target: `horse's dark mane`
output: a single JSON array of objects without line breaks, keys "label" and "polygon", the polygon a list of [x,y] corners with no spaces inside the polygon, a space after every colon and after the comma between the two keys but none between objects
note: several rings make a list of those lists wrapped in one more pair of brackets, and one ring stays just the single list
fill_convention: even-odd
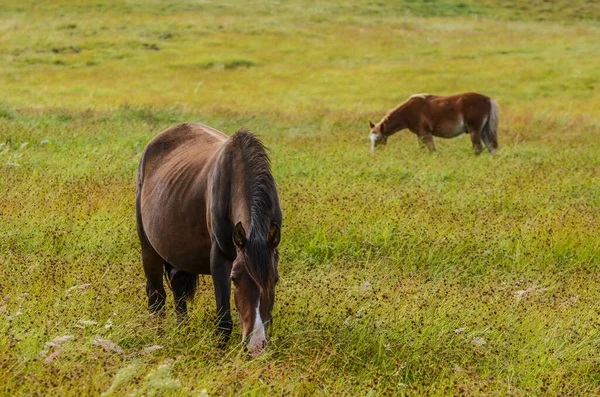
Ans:
[{"label": "horse's dark mane", "polygon": [[246,130],[242,129],[232,136],[231,143],[235,145],[240,149],[245,165],[247,182],[250,187],[250,221],[245,250],[247,270],[262,290],[268,290],[272,287],[276,275],[271,256],[271,250],[267,243],[267,237],[271,226],[270,221],[273,208],[277,199],[275,182],[271,172],[271,164],[264,145],[255,135]]}]

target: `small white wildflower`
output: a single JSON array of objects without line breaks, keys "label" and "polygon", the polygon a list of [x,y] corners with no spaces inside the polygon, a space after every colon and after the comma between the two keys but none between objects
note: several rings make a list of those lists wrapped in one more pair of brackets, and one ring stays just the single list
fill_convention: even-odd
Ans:
[{"label": "small white wildflower", "polygon": [[108,329],[112,327],[113,323],[112,324],[112,319],[109,318],[106,322],[104,326],[105,329]]},{"label": "small white wildflower", "polygon": [[466,330],[466,327],[462,327],[460,328],[454,329],[454,332],[457,334],[461,333]]},{"label": "small white wildflower", "polygon": [[393,375],[395,376],[399,376],[406,367],[406,363],[402,363],[397,369]]},{"label": "small white wildflower", "polygon": [[365,310],[365,309],[366,308],[362,307],[357,311],[356,316],[357,318],[361,318]]},{"label": "small white wildflower", "polygon": [[28,146],[28,142],[25,142],[20,145],[20,149],[23,149],[27,147]]},{"label": "small white wildflower", "polygon": [[79,323],[85,326],[89,326],[99,324],[95,321],[91,320],[79,320]]},{"label": "small white wildflower", "polygon": [[485,339],[481,337],[474,337],[471,343],[476,346],[482,346],[487,344],[485,343],[487,343]]}]

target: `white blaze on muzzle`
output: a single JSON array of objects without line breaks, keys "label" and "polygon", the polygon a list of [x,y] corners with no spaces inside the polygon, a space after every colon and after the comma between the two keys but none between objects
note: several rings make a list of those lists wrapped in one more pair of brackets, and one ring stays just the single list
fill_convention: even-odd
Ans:
[{"label": "white blaze on muzzle", "polygon": [[250,338],[247,345],[249,351],[251,355],[255,356],[259,354],[263,349],[266,345],[267,341],[265,329],[260,313],[260,300],[256,308],[254,327],[250,335]]},{"label": "white blaze on muzzle", "polygon": [[371,143],[371,150],[373,151],[375,148],[375,143],[377,139],[377,135],[375,133],[371,133],[370,135]]}]

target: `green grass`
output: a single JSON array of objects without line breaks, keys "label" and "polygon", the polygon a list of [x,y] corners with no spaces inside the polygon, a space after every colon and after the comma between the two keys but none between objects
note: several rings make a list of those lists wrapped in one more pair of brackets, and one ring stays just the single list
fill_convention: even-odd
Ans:
[{"label": "green grass", "polygon": [[[600,103],[597,41],[600,11],[594,2],[405,1],[395,2],[261,2],[250,7],[242,2],[19,2],[0,6],[0,85],[4,96],[0,108],[0,395],[204,395],[352,395],[596,395],[600,381],[600,271]],[[214,299],[210,278],[203,278],[187,324],[178,326],[172,309],[164,320],[148,317],[134,216],[135,172],[144,145],[162,129],[182,121],[200,121],[232,134],[243,125],[260,134],[270,151],[284,213],[280,273],[271,342],[265,354],[251,361],[242,351],[238,323],[230,346],[218,352],[214,330]],[[435,141],[440,152],[428,156],[407,131],[391,137],[387,148],[371,155],[366,127],[411,94],[421,92],[448,94],[472,90],[492,96],[501,106],[499,155],[473,156],[468,137]],[[98,345],[97,337],[117,343],[122,352]],[[55,338],[69,335],[70,339],[48,346]]]}]

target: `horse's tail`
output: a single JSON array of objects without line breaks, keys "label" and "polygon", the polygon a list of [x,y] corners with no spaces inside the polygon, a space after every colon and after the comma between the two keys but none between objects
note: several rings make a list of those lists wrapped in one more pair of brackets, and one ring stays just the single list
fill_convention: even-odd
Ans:
[{"label": "horse's tail", "polygon": [[138,234],[142,247],[148,246],[149,242],[145,233],[143,226],[141,212],[141,198],[143,182],[144,177],[143,173],[145,165],[145,157],[146,151],[144,150],[141,157],[138,167],[136,186],[136,197],[135,201],[136,223]]},{"label": "horse's tail", "polygon": [[491,107],[489,116],[482,130],[482,138],[486,146],[491,153],[495,152],[498,148],[498,144],[497,133],[499,121],[498,118],[498,108],[497,104],[494,100],[490,98],[490,103]]}]

